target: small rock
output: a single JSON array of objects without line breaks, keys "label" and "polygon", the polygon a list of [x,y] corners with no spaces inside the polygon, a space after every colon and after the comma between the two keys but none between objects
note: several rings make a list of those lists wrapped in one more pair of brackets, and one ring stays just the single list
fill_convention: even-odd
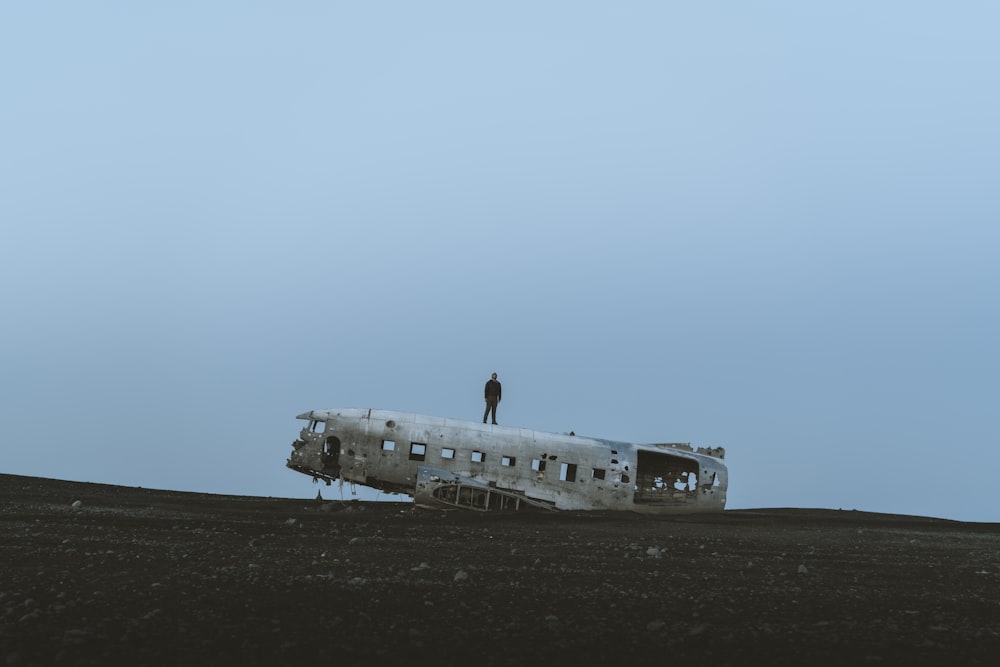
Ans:
[{"label": "small rock", "polygon": [[468,573],[463,570],[458,570],[454,576],[453,581],[456,582],[460,582],[464,581],[468,579]]}]

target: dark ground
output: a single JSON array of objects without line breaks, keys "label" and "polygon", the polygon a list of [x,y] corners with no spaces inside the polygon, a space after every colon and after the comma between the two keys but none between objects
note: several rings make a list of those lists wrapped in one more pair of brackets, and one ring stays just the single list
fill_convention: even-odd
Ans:
[{"label": "dark ground", "polygon": [[843,511],[783,509],[728,511],[722,514],[668,518],[609,513],[487,515],[419,510],[405,503],[349,503],[194,494],[0,475],[0,655],[8,666],[109,664],[198,665],[385,665],[408,661],[420,664],[620,664],[632,661],[720,665],[769,664],[1000,664],[1000,525]]}]

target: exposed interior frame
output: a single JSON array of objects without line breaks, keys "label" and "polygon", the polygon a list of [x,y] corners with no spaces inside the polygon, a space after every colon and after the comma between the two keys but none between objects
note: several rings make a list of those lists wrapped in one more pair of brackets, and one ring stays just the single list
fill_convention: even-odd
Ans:
[{"label": "exposed interior frame", "polygon": [[699,467],[697,461],[664,453],[638,449],[637,456],[634,502],[638,504],[680,505],[693,504],[697,501],[697,487]]}]

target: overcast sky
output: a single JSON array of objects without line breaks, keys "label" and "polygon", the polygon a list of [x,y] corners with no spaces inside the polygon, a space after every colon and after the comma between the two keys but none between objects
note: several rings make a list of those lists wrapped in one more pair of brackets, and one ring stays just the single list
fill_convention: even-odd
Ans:
[{"label": "overcast sky", "polygon": [[284,466],[303,411],[337,407],[373,407],[480,420],[483,382],[495,371],[504,385],[501,424],[636,442],[680,441],[727,448],[730,508],[824,507],[1000,522],[1000,261],[1000,10],[994,2],[427,2],[24,2],[0,6],[0,295],[0,472],[178,490],[312,499],[318,487]]}]

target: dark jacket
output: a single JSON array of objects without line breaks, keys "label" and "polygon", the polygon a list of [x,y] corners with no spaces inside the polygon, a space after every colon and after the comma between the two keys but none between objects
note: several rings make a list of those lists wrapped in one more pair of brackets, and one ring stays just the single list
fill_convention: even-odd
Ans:
[{"label": "dark jacket", "polygon": [[501,383],[498,381],[491,378],[486,384],[484,390],[484,397],[487,399],[494,398],[499,402],[501,399]]}]

